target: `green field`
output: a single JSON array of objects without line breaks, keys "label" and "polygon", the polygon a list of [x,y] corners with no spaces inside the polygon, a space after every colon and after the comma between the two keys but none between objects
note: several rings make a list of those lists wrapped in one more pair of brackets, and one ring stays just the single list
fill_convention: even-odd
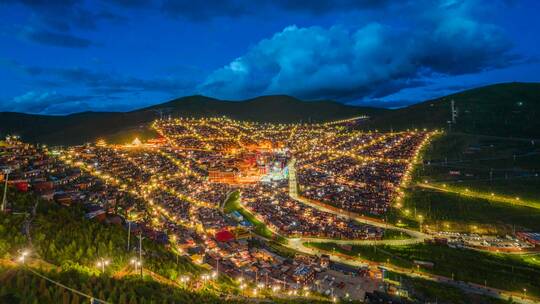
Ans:
[{"label": "green field", "polygon": [[[475,180],[450,183],[429,183],[440,188],[445,188],[454,192],[458,192],[465,193],[469,191],[477,193],[481,196],[495,195],[494,200],[500,197],[502,198],[501,203],[510,200],[509,204],[523,204],[540,210],[540,199],[539,194],[540,190],[540,177],[529,177],[527,178],[516,178],[511,180],[501,180],[485,181],[487,180],[473,181]],[[520,199],[516,202],[512,201],[512,200]]]},{"label": "green field", "polygon": [[[395,223],[399,221],[411,227],[418,227],[420,221],[434,230],[454,231],[499,234],[511,234],[514,230],[527,230],[540,231],[540,177],[535,176],[536,172],[540,172],[540,146],[528,140],[514,139],[455,133],[451,133],[436,137],[423,152],[424,164],[417,165],[413,173],[413,184],[406,190],[401,209],[393,209],[389,215],[390,220]],[[423,184],[427,182],[446,191],[460,192],[466,195],[416,187],[416,183]],[[495,194],[494,199],[486,199],[491,193]],[[475,193],[480,193],[479,197],[470,197]],[[527,204],[531,207],[522,206],[518,204]],[[520,198],[517,203],[511,201]],[[496,201],[500,197],[505,200]]]},{"label": "green field", "polygon": [[405,246],[366,246],[356,245],[349,251],[344,249],[333,243],[310,243],[306,245],[329,251],[335,250],[344,254],[382,263],[389,263],[393,265],[409,269],[416,269],[414,260],[428,261],[434,263],[434,268],[420,268],[421,271],[448,277],[453,277],[457,280],[478,283],[505,290],[519,292],[525,288],[536,297],[540,297],[540,255],[529,255],[525,256],[515,255],[508,255],[480,252],[469,250],[454,249],[444,246],[421,244]]},{"label": "green field", "polygon": [[507,138],[502,138],[465,134],[452,133],[437,137],[423,153],[424,164],[415,169],[414,177],[415,181],[422,182],[427,181],[441,185],[446,184],[453,187],[477,189],[486,192],[539,201],[540,187],[540,142]]},{"label": "green field", "polygon": [[456,231],[483,233],[490,233],[504,235],[515,230],[540,230],[540,209],[490,201],[485,199],[469,197],[457,194],[440,192],[428,189],[412,188],[407,191],[403,200],[403,207],[398,210],[393,210],[390,217],[392,221],[410,222],[419,220],[418,216],[422,215],[424,224],[435,230]]},{"label": "green field", "polygon": [[248,221],[253,224],[254,228],[254,232],[263,237],[270,239],[274,239],[277,241],[282,242],[286,240],[283,237],[275,234],[268,228],[266,224],[259,220],[250,212],[243,207],[241,203],[241,194],[239,190],[238,190],[231,193],[228,198],[224,205],[224,212],[229,213],[235,211],[237,211]]},{"label": "green field", "polygon": [[411,237],[407,234],[400,231],[389,229],[385,229],[383,235],[382,239],[385,240],[399,240],[410,239]]},{"label": "green field", "polygon": [[396,282],[400,282],[400,285],[410,291],[409,296],[421,303],[441,303],[464,304],[474,303],[483,304],[498,304],[509,303],[508,301],[464,292],[458,288],[452,286],[446,285],[423,279],[410,277],[388,271],[386,274],[386,278]]}]

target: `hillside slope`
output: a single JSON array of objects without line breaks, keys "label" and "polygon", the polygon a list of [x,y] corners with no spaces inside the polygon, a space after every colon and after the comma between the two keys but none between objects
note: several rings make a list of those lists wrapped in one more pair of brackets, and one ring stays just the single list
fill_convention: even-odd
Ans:
[{"label": "hillside slope", "polygon": [[6,112],[0,113],[0,136],[7,134],[17,134],[22,136],[25,141],[61,145],[78,144],[95,140],[102,137],[115,140],[127,140],[135,136],[152,136],[147,126],[151,121],[160,117],[208,117],[226,116],[233,119],[264,122],[284,123],[299,122],[322,122],[363,115],[369,115],[371,120],[359,126],[365,129],[377,129],[383,131],[413,128],[441,128],[448,129],[448,122],[451,118],[450,103],[453,99],[459,112],[456,124],[452,126],[452,131],[476,134],[526,138],[540,138],[540,83],[503,83],[473,89],[394,110],[375,108],[350,106],[331,101],[315,101],[305,102],[286,95],[263,96],[243,101],[225,101],[202,96],[183,97],[161,104],[129,112],[87,112],[63,116],[48,116]]},{"label": "hillside slope", "polygon": [[451,118],[451,100],[455,101],[458,112],[456,124],[452,126],[452,131],[468,133],[509,137],[540,138],[540,83],[503,83],[473,89],[413,105],[405,108],[389,111],[373,118],[365,127],[380,130],[415,128],[441,128],[448,129],[448,122]]},{"label": "hillside slope", "polygon": [[136,112],[149,111],[154,111],[162,109],[174,116],[193,117],[207,117],[226,116],[233,119],[263,122],[285,123],[296,122],[320,122],[350,117],[363,114],[370,115],[376,115],[388,110],[377,108],[348,106],[343,104],[331,101],[302,101],[293,97],[285,95],[272,95],[270,96],[263,96],[243,101],[226,101],[214,99],[202,96],[194,96],[181,98],[165,103],[136,111]]},{"label": "hillside slope", "polygon": [[148,132],[147,124],[163,115],[177,117],[209,117],[226,116],[233,119],[266,122],[282,123],[301,122],[318,122],[334,120],[367,114],[372,115],[387,111],[383,109],[349,106],[329,101],[315,101],[305,102],[283,94],[274,96],[263,96],[241,102],[223,101],[203,96],[190,96],[177,99],[161,104],[129,112],[86,112],[62,116],[31,115],[27,114],[6,112],[0,113],[0,135],[11,134],[17,134],[23,137],[25,141],[44,143],[54,145],[63,145],[78,144],[95,140],[101,137],[110,137],[120,133],[127,133],[140,134]]}]

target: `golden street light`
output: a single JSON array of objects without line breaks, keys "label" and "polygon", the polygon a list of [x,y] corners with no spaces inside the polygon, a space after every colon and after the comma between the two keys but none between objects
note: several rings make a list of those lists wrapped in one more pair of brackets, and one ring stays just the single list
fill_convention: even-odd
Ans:
[{"label": "golden street light", "polygon": [[138,269],[141,265],[143,263],[137,259],[134,258],[130,260],[130,264],[134,266],[135,267],[135,271],[138,271]]},{"label": "golden street light", "polygon": [[19,254],[21,254],[17,260],[19,262],[23,264],[25,264],[26,257],[30,254],[29,250],[24,250]]},{"label": "golden street light", "polygon": [[105,270],[105,267],[109,265],[110,263],[110,261],[106,259],[102,258],[101,257],[100,261],[97,262],[96,265],[99,269],[100,267],[102,272],[106,271]]}]

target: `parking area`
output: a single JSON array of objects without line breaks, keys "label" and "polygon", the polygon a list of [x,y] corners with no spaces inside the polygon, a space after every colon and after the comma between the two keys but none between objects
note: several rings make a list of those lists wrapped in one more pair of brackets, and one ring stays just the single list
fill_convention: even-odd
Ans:
[{"label": "parking area", "polygon": [[370,292],[377,289],[384,284],[382,281],[367,277],[355,276],[342,273],[334,270],[329,269],[318,274],[317,279],[319,283],[317,285],[320,292],[326,295],[342,298],[350,297],[352,299],[359,300],[363,300],[366,291]]}]

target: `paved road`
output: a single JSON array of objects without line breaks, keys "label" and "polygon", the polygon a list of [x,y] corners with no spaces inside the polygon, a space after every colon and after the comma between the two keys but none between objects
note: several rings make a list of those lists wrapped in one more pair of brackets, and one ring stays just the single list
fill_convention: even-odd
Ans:
[{"label": "paved road", "polygon": [[528,299],[524,299],[521,294],[506,291],[477,284],[454,280],[451,278],[412,270],[384,264],[377,263],[370,261],[338,254],[326,251],[319,250],[315,248],[307,247],[303,244],[303,240],[298,238],[299,239],[290,239],[286,246],[296,251],[311,255],[318,255],[325,254],[329,255],[332,261],[337,262],[351,266],[357,267],[369,265],[383,267],[388,270],[397,273],[411,277],[418,278],[450,285],[469,293],[479,294],[504,300],[507,300],[511,295],[515,303],[529,304],[540,303],[538,300]]},{"label": "paved road", "polygon": [[493,195],[486,193],[481,193],[470,191],[465,191],[448,188],[432,184],[421,183],[417,183],[416,186],[427,189],[448,193],[457,194],[469,197],[485,199],[486,200],[509,204],[513,205],[517,205],[534,208],[540,209],[540,204],[535,202],[527,201],[520,199],[505,197],[497,195]]},{"label": "paved road", "polygon": [[412,277],[420,278],[450,285],[458,288],[466,292],[480,294],[504,300],[507,300],[511,295],[515,303],[529,304],[540,303],[536,300],[528,299],[523,298],[521,294],[517,293],[513,293],[472,283],[454,280],[450,278],[393,266],[391,265],[384,265],[361,259],[342,255],[305,246],[304,243],[309,242],[330,242],[340,244],[386,245],[406,245],[425,242],[423,241],[431,236],[421,232],[392,225],[377,219],[372,219],[343,211],[321,203],[303,198],[298,195],[295,165],[296,161],[294,158],[289,164],[289,193],[290,197],[300,202],[318,209],[363,223],[387,229],[392,229],[403,232],[411,236],[411,239],[399,240],[339,240],[315,238],[290,238],[285,246],[296,251],[311,255],[318,255],[325,254],[329,255],[331,260],[337,262],[356,267],[363,266],[367,264],[381,266],[391,271]]}]

